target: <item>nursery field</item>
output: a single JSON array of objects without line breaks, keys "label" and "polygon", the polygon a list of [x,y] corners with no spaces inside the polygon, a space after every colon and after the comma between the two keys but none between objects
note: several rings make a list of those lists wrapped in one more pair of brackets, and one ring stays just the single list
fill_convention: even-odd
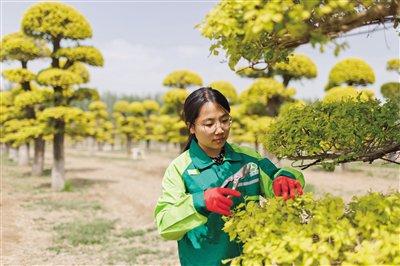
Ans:
[{"label": "nursery field", "polygon": [[[6,158],[2,158],[1,208],[2,218],[2,239],[1,243],[2,265],[69,265],[73,264],[90,265],[116,264],[123,265],[179,265],[176,241],[164,241],[158,236],[153,219],[153,209],[161,190],[161,181],[164,170],[179,151],[172,147],[166,152],[153,148],[140,160],[128,159],[123,151],[107,151],[90,154],[86,149],[76,148],[67,148],[66,172],[67,183],[63,192],[53,192],[50,187],[51,150],[46,151],[46,164],[44,177],[30,177],[30,168],[21,168]],[[339,166],[335,172],[327,172],[318,167],[305,170],[306,191],[313,191],[317,196],[326,193],[340,196],[349,201],[353,195],[361,195],[371,190],[386,192],[392,189],[399,189],[399,167],[377,161],[371,165],[359,163],[347,164],[344,170]],[[283,166],[290,162],[281,162]]]}]

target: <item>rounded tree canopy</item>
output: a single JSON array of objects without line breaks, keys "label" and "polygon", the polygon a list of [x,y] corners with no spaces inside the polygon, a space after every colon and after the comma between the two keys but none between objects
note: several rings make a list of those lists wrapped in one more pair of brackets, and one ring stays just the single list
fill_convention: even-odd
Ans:
[{"label": "rounded tree canopy", "polygon": [[88,107],[89,111],[100,111],[105,110],[107,109],[107,105],[104,102],[100,101],[94,101],[90,103]]},{"label": "rounded tree canopy", "polygon": [[239,97],[241,104],[242,102],[245,106],[247,114],[270,115],[267,110],[270,104],[274,104],[276,101],[280,102],[284,102],[291,99],[291,97],[295,95],[296,92],[294,88],[285,88],[283,84],[271,78],[259,78],[254,81],[249,87],[249,88],[242,92]]},{"label": "rounded tree canopy", "polygon": [[79,83],[86,83],[90,81],[90,74],[86,66],[83,64],[79,62],[75,62],[75,63],[68,67],[67,70],[77,75],[81,78],[81,82]]},{"label": "rounded tree canopy", "polygon": [[55,68],[51,68],[43,70],[37,74],[37,81],[42,85],[52,86],[69,87],[69,86],[82,83],[82,78],[78,75],[72,72],[72,71]]},{"label": "rounded tree canopy", "polygon": [[367,89],[359,90],[356,88],[349,86],[344,86],[342,87],[335,87],[326,92],[326,94],[323,99],[322,101],[327,103],[345,101],[366,101],[375,99],[375,95],[373,91],[374,90]]},{"label": "rounded tree canopy", "polygon": [[186,89],[174,88],[164,94],[162,98],[163,100],[163,107],[162,111],[163,113],[174,114],[179,115],[183,107],[185,101],[189,94],[189,93]]},{"label": "rounded tree canopy", "polygon": [[238,95],[236,91],[236,89],[233,84],[227,81],[226,81],[220,80],[222,81],[216,81],[212,82],[209,86],[221,92],[228,100],[231,104],[234,103],[236,103],[238,99]]},{"label": "rounded tree canopy", "polygon": [[305,78],[309,79],[317,77],[317,67],[313,61],[307,56],[302,54],[293,54],[288,56],[287,61],[280,62],[275,65],[273,69],[275,74],[281,75],[283,76],[287,76],[293,79],[298,79]]},{"label": "rounded tree canopy", "polygon": [[26,69],[20,68],[16,69],[12,69],[4,70],[2,74],[4,77],[6,79],[12,82],[22,84],[20,83],[29,82],[35,79],[36,75],[32,72]]},{"label": "rounded tree canopy", "polygon": [[395,58],[393,59],[392,59],[387,62],[387,67],[386,65],[387,70],[391,71],[395,71],[400,74],[400,59],[396,58]]},{"label": "rounded tree canopy", "polygon": [[144,100],[142,103],[143,106],[146,112],[149,113],[158,112],[160,108],[160,106],[157,101],[151,100]]},{"label": "rounded tree canopy", "polygon": [[341,61],[336,64],[330,71],[328,84],[325,90],[328,90],[334,87],[345,84],[352,86],[355,85],[360,85],[364,86],[368,84],[373,84],[375,81],[375,75],[373,70],[370,65],[365,62],[364,60],[356,58],[348,58]]},{"label": "rounded tree canopy", "polygon": [[113,111],[115,112],[122,113],[126,113],[128,112],[129,102],[124,100],[120,100],[116,102],[115,103],[113,107]]},{"label": "rounded tree canopy", "polygon": [[98,49],[92,46],[77,46],[79,47],[75,47],[63,48],[59,49],[54,55],[55,58],[65,58],[70,61],[74,62],[78,61],[79,62],[85,63],[94,66],[103,66],[104,62],[103,56],[102,55]]},{"label": "rounded tree canopy", "polygon": [[75,40],[84,39],[92,37],[92,30],[90,25],[84,16],[74,8],[68,5],[57,2],[41,2],[30,7],[24,14],[21,25],[22,31],[29,36],[40,37],[48,40],[57,39],[70,39]]},{"label": "rounded tree canopy", "polygon": [[384,97],[388,99],[392,99],[398,101],[400,104],[400,83],[398,82],[390,82],[383,84],[381,87],[381,92]]},{"label": "rounded tree canopy", "polygon": [[0,61],[14,60],[23,62],[27,62],[34,59],[47,56],[50,54],[50,51],[44,42],[25,35],[22,33],[19,32],[6,35],[2,38],[0,48]]},{"label": "rounded tree canopy", "polygon": [[292,88],[286,89],[282,83],[274,79],[270,78],[259,78],[254,81],[245,91],[241,93],[240,97],[242,101],[247,104],[260,103],[267,104],[268,100],[274,96],[279,95],[283,97],[292,97],[295,93],[295,89]]},{"label": "rounded tree canopy", "polygon": [[200,86],[203,84],[202,78],[196,73],[192,71],[188,70],[177,70],[167,75],[163,81],[163,85],[169,87],[182,88],[186,88],[189,86],[197,85]]},{"label": "rounded tree canopy", "polygon": [[141,102],[137,102],[131,102],[128,107],[128,112],[133,115],[138,116],[140,116],[144,114],[145,110],[143,104]]}]

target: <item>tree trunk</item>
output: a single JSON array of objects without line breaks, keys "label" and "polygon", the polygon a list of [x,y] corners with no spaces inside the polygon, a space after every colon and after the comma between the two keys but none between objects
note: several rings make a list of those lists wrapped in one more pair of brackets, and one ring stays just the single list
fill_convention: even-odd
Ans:
[{"label": "tree trunk", "polygon": [[24,144],[20,146],[19,145],[18,152],[18,166],[28,166],[29,164],[29,151],[28,144]]},{"label": "tree trunk", "polygon": [[150,148],[150,140],[146,140],[146,149],[149,150]]},{"label": "tree trunk", "polygon": [[90,155],[94,155],[95,151],[95,143],[96,145],[94,137],[93,138],[92,136],[88,138],[89,152]]},{"label": "tree trunk", "polygon": [[55,125],[56,131],[54,135],[53,142],[53,164],[51,174],[52,182],[51,186],[53,190],[58,191],[62,190],[64,188],[65,180],[65,168],[64,145],[64,140],[65,122],[58,120]]},{"label": "tree trunk", "polygon": [[283,84],[285,88],[287,88],[289,83],[291,79],[291,77],[287,75],[283,75]]},{"label": "tree trunk", "polygon": [[97,142],[98,151],[103,151],[104,143],[100,142]]},{"label": "tree trunk", "polygon": [[18,149],[13,147],[10,147],[9,158],[11,160],[15,162],[19,161],[18,160]]},{"label": "tree trunk", "polygon": [[45,140],[41,137],[37,137],[39,138],[34,139],[34,161],[32,167],[32,175],[35,176],[40,176],[43,174],[44,164],[45,144]]},{"label": "tree trunk", "polygon": [[132,138],[128,135],[126,135],[127,140],[126,144],[127,154],[129,156],[131,156],[132,152]]}]

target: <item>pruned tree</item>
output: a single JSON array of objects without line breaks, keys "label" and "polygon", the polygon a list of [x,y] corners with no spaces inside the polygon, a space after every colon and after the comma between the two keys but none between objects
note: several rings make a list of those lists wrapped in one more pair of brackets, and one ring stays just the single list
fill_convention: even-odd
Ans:
[{"label": "pruned tree", "polygon": [[[21,64],[21,68],[9,69],[4,70],[2,74],[6,79],[22,88],[21,92],[27,92],[31,91],[31,82],[36,79],[36,73],[34,73],[28,69],[28,62],[48,56],[51,52],[44,41],[34,39],[20,32],[16,32],[2,37],[0,49],[0,61],[17,62]],[[32,168],[32,174],[38,176],[42,175],[44,164],[45,141],[40,133],[33,139],[34,143],[34,158]],[[19,109],[19,115],[17,119],[22,120],[26,119],[30,121],[29,124],[35,123],[36,115],[35,109],[33,105],[39,103],[33,103],[31,104],[25,101],[25,106],[18,105],[23,109]],[[30,138],[28,138],[24,141],[20,137],[18,142],[14,142],[14,144],[18,143],[20,148],[19,157],[19,165],[29,165],[29,151],[28,147]],[[14,126],[17,122],[15,120]],[[27,123],[27,121],[22,123]]]},{"label": "pruned tree", "polygon": [[344,85],[353,86],[365,86],[369,84],[373,84],[375,81],[375,75],[373,70],[371,66],[361,59],[355,58],[347,58],[337,63],[331,70],[329,74],[328,83],[324,90],[328,90],[338,86]]},{"label": "pruned tree", "polygon": [[202,78],[196,73],[192,71],[188,70],[176,70],[167,75],[163,81],[163,85],[168,87],[175,88],[185,89],[191,86],[201,86],[203,83]]},{"label": "pruned tree", "polygon": [[261,116],[265,115],[273,117],[278,115],[279,109],[282,104],[287,101],[293,101],[292,97],[295,93],[295,89],[291,88],[285,88],[282,83],[270,78],[259,78],[254,81],[248,88],[240,94],[240,100],[242,104],[244,104],[246,111],[247,115],[257,115]]},{"label": "pruned tree", "polygon": [[387,0],[333,1],[318,0],[312,1],[221,1],[209,12],[198,26],[203,36],[213,41],[210,49],[213,54],[217,54],[223,50],[227,57],[230,68],[234,69],[240,60],[245,61],[252,67],[262,68],[271,67],[276,63],[284,60],[294,49],[303,44],[311,43],[315,48],[318,44],[322,50],[328,42],[334,42],[338,51],[344,44],[336,42],[335,38],[354,29],[370,25],[394,22],[395,29],[398,24],[399,0]]},{"label": "pruned tree", "polygon": [[387,155],[400,149],[400,107],[392,102],[381,104],[378,100],[360,101],[350,101],[325,102],[318,102],[293,108],[281,114],[271,126],[265,139],[265,146],[277,156],[281,158],[285,157],[295,161],[300,166],[306,168],[312,165],[322,164],[322,165],[343,163],[355,161],[372,162],[377,159],[390,160]]},{"label": "pruned tree", "polygon": [[[53,107],[49,110],[45,110],[48,118],[52,123],[54,129],[53,146],[52,187],[55,191],[64,188],[65,178],[65,168],[64,137],[66,130],[67,119],[70,119],[69,110],[73,113],[77,115],[77,110],[69,106],[68,101],[80,84],[87,82],[86,76],[77,74],[74,70],[74,64],[79,63],[95,66],[103,66],[103,58],[98,50],[91,46],[86,46],[80,45],[79,41],[87,39],[92,37],[92,30],[86,18],[78,11],[72,7],[58,2],[43,2],[31,6],[24,14],[21,24],[22,31],[27,35],[47,43],[52,46],[50,58],[51,60],[51,66],[38,73],[37,80],[40,84],[52,87],[54,91]],[[67,44],[74,44],[70,47],[61,47]],[[61,114],[57,112],[61,110]]]},{"label": "pruned tree", "polygon": [[236,104],[238,100],[238,95],[236,89],[233,84],[227,81],[220,80],[218,81],[211,82],[209,86],[221,92],[228,100],[231,105],[234,104]]}]

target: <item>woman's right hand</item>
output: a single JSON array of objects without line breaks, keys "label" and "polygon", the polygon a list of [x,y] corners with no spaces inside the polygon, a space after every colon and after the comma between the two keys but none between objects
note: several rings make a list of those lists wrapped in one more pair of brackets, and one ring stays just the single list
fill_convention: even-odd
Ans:
[{"label": "woman's right hand", "polygon": [[230,207],[231,208],[233,204],[233,202],[230,198],[226,197],[230,195],[236,197],[240,197],[241,193],[239,191],[228,188],[222,188],[216,187],[218,188],[210,188],[204,191],[204,197],[207,210],[216,213],[227,216],[231,215]]}]

